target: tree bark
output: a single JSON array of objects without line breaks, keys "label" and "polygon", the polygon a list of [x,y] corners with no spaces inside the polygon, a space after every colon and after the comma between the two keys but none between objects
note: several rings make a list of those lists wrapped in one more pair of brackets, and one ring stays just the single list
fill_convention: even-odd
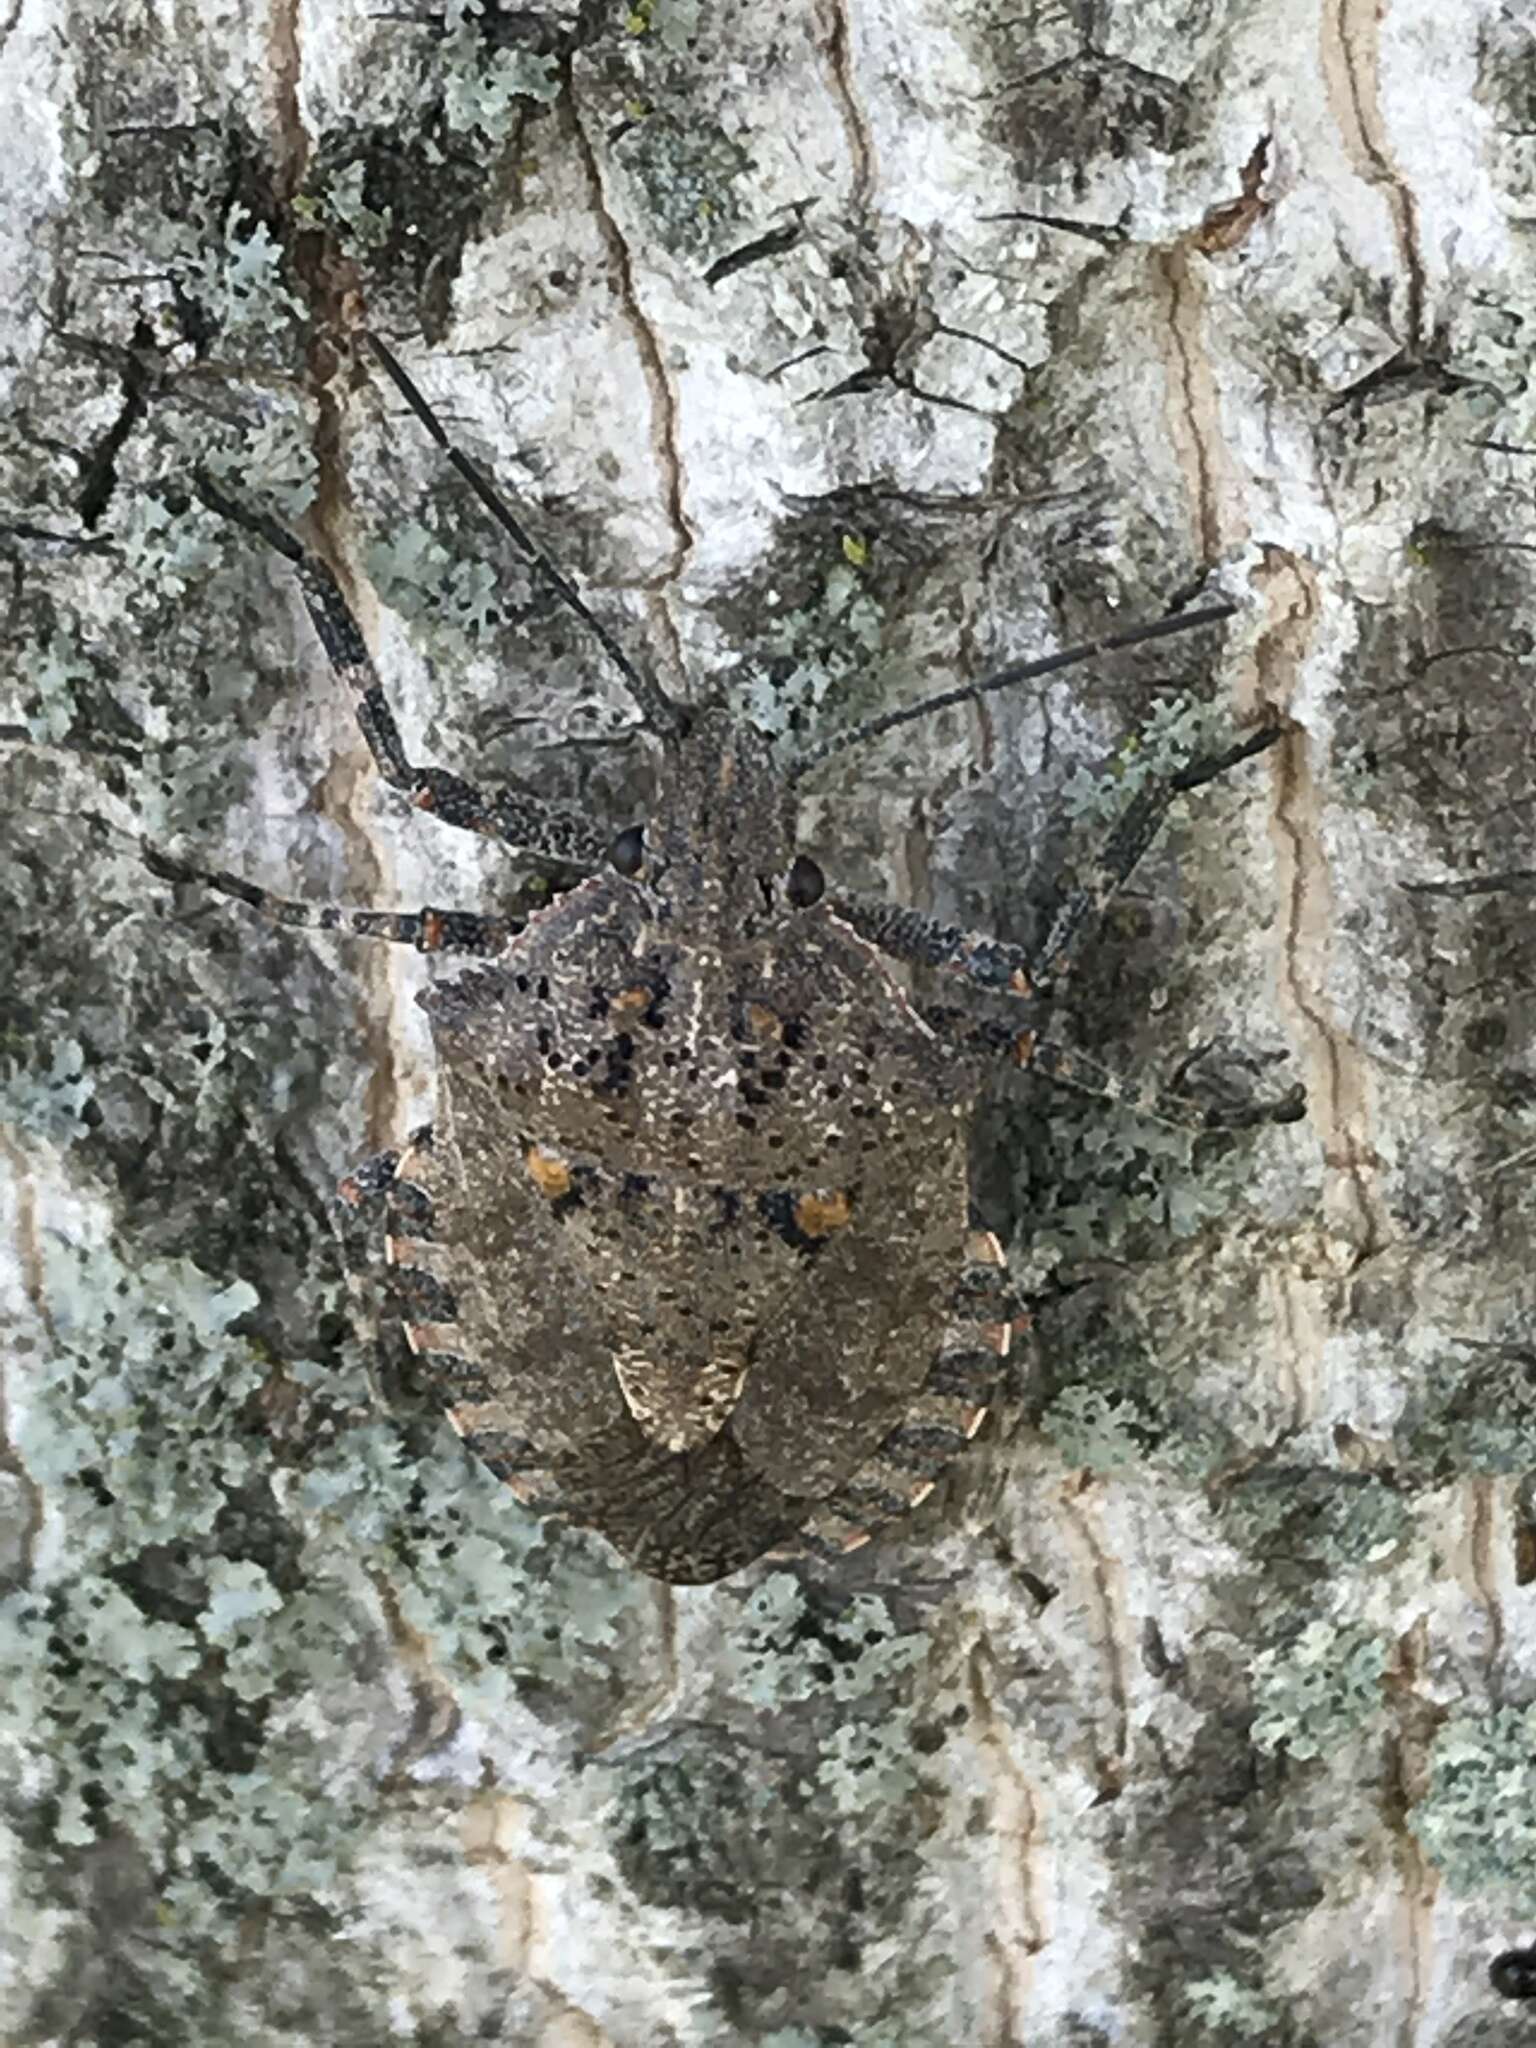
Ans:
[{"label": "tree bark", "polygon": [[[1536,1328],[1530,564],[1536,43],[1514,0],[911,6],[856,0],[377,12],[290,0],[234,11],[16,0],[0,25],[8,158],[0,217],[6,963],[0,993],[5,1352],[0,1390],[0,2031],[13,2043],[966,2044],[1444,2044],[1516,2039],[1488,1965],[1536,1930]],[[138,838],[305,902],[497,910],[525,869],[383,788],[283,561],[198,496],[200,471],[294,527],[345,582],[415,758],[571,805],[617,829],[645,811],[660,757],[618,672],[478,507],[360,345],[380,333],[630,656],[682,701],[713,699],[800,740],[1184,602],[1236,600],[1232,623],[974,701],[846,752],[806,782],[801,839],[835,880],[1029,945],[1144,777],[1271,720],[1282,741],[1179,804],[1058,1001],[1052,1032],[1119,1075],[1308,1099],[1303,1120],[1212,1137],[1016,1076],[991,1092],[975,1133],[975,1200],[1037,1310],[979,1444],[911,1517],[837,1565],[768,1560],[715,1587],[666,1588],[523,1508],[464,1452],[347,1291],[328,1205],[340,1174],[432,1113],[420,992],[442,970],[397,947],[266,925],[235,902],[146,872]]]}]

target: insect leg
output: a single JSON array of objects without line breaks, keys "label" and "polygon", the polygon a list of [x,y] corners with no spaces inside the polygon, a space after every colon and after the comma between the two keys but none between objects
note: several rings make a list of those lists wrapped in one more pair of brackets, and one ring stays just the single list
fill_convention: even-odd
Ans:
[{"label": "insect leg", "polygon": [[333,669],[352,695],[359,726],[385,781],[415,806],[458,828],[474,831],[525,851],[586,871],[604,863],[608,836],[584,816],[507,790],[484,791],[449,770],[415,765],[410,760],[357,621],[332,571],[275,521],[232,500],[205,472],[197,473],[197,492],[214,511],[260,537],[292,565],[309,617]]},{"label": "insect leg", "polygon": [[1124,1103],[1133,1111],[1167,1124],[1190,1129],[1243,1128],[1263,1123],[1298,1121],[1305,1113],[1305,1089],[1298,1083],[1275,1101],[1251,1100],[1208,1104],[1152,1081],[1133,1087],[1104,1065],[1060,1042],[1003,1019],[979,1016],[951,1006],[919,1005],[924,1020],[961,1049],[993,1055],[1074,1091]]},{"label": "insect leg", "polygon": [[1218,754],[1203,757],[1176,772],[1146,785],[1131,801],[1096,854],[1087,880],[1067,896],[1034,960],[1029,979],[1038,988],[1068,971],[1105,909],[1150,846],[1176,797],[1209,781],[1278,742],[1284,733],[1271,725],[1257,730]]},{"label": "insect leg", "polygon": [[830,898],[830,910],[868,942],[895,959],[957,973],[977,987],[1028,997],[1034,992],[1031,978],[1032,960],[1027,950],[980,933],[945,924],[925,913],[868,896],[843,894]]},{"label": "insect leg", "polygon": [[[412,945],[420,951],[496,955],[525,924],[524,915],[493,916],[428,907],[412,912],[357,909],[332,905],[312,906],[280,897],[229,872],[204,869],[178,859],[143,841],[141,845],[145,865],[160,879],[174,883],[198,885],[244,902],[276,925],[336,931]],[[531,909],[548,899],[541,889]]]}]

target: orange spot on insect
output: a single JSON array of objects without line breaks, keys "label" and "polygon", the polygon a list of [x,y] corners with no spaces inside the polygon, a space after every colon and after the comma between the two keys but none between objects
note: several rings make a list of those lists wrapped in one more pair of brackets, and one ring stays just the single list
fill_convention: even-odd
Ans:
[{"label": "orange spot on insect", "polygon": [[1027,1067],[1032,1063],[1038,1044],[1038,1035],[1032,1031],[1026,1030],[1017,1034],[1014,1041],[1013,1052],[1015,1063],[1022,1067]]},{"label": "orange spot on insect", "polygon": [[794,1219],[797,1228],[808,1238],[823,1238],[846,1226],[851,1221],[853,1206],[849,1192],[840,1189],[826,1192],[816,1191],[802,1195],[795,1204]]},{"label": "orange spot on insect", "polygon": [[423,950],[432,951],[440,949],[444,941],[445,925],[443,917],[435,911],[427,910],[424,915],[422,945]]},{"label": "orange spot on insect", "polygon": [[410,800],[414,808],[431,811],[436,808],[436,802],[434,794],[430,788],[420,788],[413,793]]},{"label": "orange spot on insect", "polygon": [[528,1505],[536,1505],[542,1496],[547,1493],[552,1482],[549,1471],[535,1471],[503,1476],[502,1482],[519,1500]]},{"label": "orange spot on insect", "polygon": [[609,1011],[625,1014],[644,1010],[651,1004],[654,992],[646,985],[638,985],[622,991],[609,1002]]},{"label": "orange spot on insect", "polygon": [[574,1179],[569,1165],[560,1155],[534,1144],[529,1146],[524,1156],[525,1168],[541,1194],[551,1201],[558,1200],[570,1191]]},{"label": "orange spot on insect", "polygon": [[756,1003],[748,1003],[746,1011],[747,1020],[752,1030],[760,1037],[778,1039],[782,1037],[784,1029],[784,1020],[769,1006]]},{"label": "orange spot on insect", "polygon": [[338,1183],[338,1196],[351,1207],[359,1207],[364,1199],[362,1188],[355,1177],[349,1175]]}]

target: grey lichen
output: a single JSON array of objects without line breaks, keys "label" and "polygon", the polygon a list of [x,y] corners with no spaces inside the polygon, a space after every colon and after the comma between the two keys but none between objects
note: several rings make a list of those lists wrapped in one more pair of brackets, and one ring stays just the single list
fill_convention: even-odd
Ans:
[{"label": "grey lichen", "polygon": [[1081,766],[1066,779],[1061,794],[1065,811],[1077,823],[1113,823],[1133,798],[1153,782],[1179,770],[1231,740],[1229,718],[1225,708],[1181,694],[1159,700],[1145,720],[1122,744],[1108,770],[1097,774]]},{"label": "grey lichen", "polygon": [[489,143],[505,141],[517,118],[517,103],[520,99],[541,103],[553,101],[560,89],[556,58],[525,49],[489,48],[475,20],[484,14],[484,0],[448,0],[439,52],[445,119],[451,132],[475,131]]},{"label": "grey lichen", "polygon": [[[423,1447],[374,1407],[362,1372],[276,1359],[241,1331],[258,1298],[243,1281],[219,1287],[187,1260],[122,1263],[110,1244],[47,1247],[52,1349],[15,1408],[14,1446],[49,1507],[29,1584],[0,1600],[0,1741],[32,1819],[25,1829],[40,1867],[123,1835],[136,1843],[147,1885],[180,1956],[240,1946],[242,1915],[348,1914],[353,1863],[383,1816],[377,1779],[399,1734],[389,1693],[381,1687],[382,1621],[373,1587],[388,1586],[399,1616],[425,1639],[463,1709],[503,1720],[546,1688],[565,1700],[602,1691],[622,1648],[633,1583],[580,1544],[562,1565],[559,1542],[474,1469],[444,1431]],[[354,1701],[344,1743],[311,1710],[315,1693]],[[49,1078],[68,1100],[82,1087],[73,1048],[63,1048]]]},{"label": "grey lichen", "polygon": [[739,691],[739,709],[764,731],[777,735],[804,734],[833,702],[846,716],[848,691],[858,685],[871,687],[886,624],[886,610],[868,573],[871,549],[862,536],[845,532],[839,538],[837,556],[828,562],[816,588],[804,604],[788,609],[769,596],[769,623],[752,648],[744,682]]},{"label": "grey lichen", "polygon": [[1296,1760],[1324,1757],[1383,1709],[1382,1680],[1390,1662],[1391,1644],[1367,1626],[1328,1618],[1310,1619],[1279,1643],[1256,1654],[1250,1662],[1257,1708],[1251,1739],[1263,1750],[1283,1749]]},{"label": "grey lichen", "polygon": [[1525,1918],[1536,1908],[1536,1705],[1456,1712],[1438,1731],[1431,1749],[1428,1790],[1411,1811],[1411,1825],[1422,1846],[1456,1891],[1469,1894],[1493,1892]]},{"label": "grey lichen", "polygon": [[715,244],[721,229],[739,222],[744,211],[740,186],[753,167],[747,149],[723,128],[707,119],[687,119],[637,101],[638,115],[616,153],[637,186],[658,238],[677,254],[694,259]]}]

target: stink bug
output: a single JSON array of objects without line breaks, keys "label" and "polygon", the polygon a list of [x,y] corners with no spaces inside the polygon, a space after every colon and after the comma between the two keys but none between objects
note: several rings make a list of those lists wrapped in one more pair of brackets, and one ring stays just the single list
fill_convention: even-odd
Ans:
[{"label": "stink bug", "polygon": [[[280,919],[478,956],[478,963],[425,994],[440,1080],[435,1124],[346,1177],[341,1200],[382,1253],[388,1288],[412,1348],[466,1443],[526,1502],[599,1531],[644,1571],[671,1582],[715,1581],[786,1542],[839,1552],[923,1497],[987,1413],[1018,1312],[996,1242],[969,1229],[966,1134],[977,1093],[999,1060],[1115,1093],[1114,1084],[1040,1035],[1041,991],[1066,968],[1175,796],[1276,740],[1268,728],[1144,791],[1035,954],[834,888],[794,840],[795,783],[817,761],[891,724],[1104,651],[1226,618],[1231,604],[1173,617],[997,674],[822,741],[782,769],[763,734],[718,707],[677,705],[619,649],[379,341],[373,353],[410,407],[543,579],[587,621],[619,668],[664,757],[654,808],[618,829],[410,761],[354,618],[331,572],[282,529],[199,480],[208,503],[261,535],[294,565],[310,616],[386,781],[418,808],[584,875],[552,901],[496,917],[434,908],[408,913],[309,909],[148,850],[163,878],[210,884]],[[933,1004],[904,994],[880,955],[949,975],[959,1001]],[[1002,1015],[966,1000],[975,990],[1000,995]],[[1297,1098],[1251,1117],[1299,1113]]]}]

